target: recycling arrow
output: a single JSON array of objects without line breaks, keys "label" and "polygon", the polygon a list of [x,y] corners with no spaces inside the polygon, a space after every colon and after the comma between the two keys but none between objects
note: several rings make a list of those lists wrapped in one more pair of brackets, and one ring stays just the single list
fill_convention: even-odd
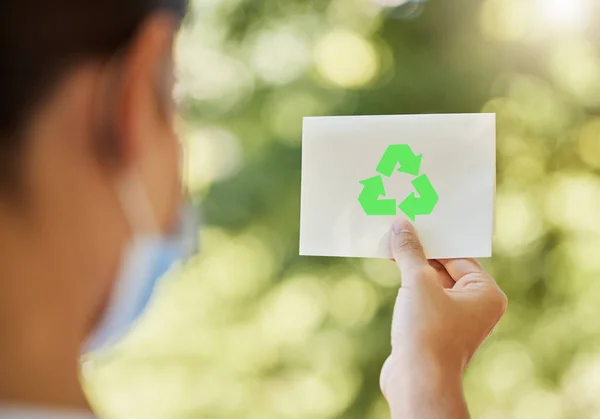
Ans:
[{"label": "recycling arrow", "polygon": [[396,199],[379,199],[380,196],[385,196],[385,188],[381,176],[376,176],[359,182],[364,186],[358,199],[363,209],[367,215],[396,215]]},{"label": "recycling arrow", "polygon": [[[376,169],[380,175],[361,181],[363,189],[359,196],[358,200],[364,211],[369,216],[381,216],[396,215],[398,208],[414,222],[417,215],[428,215],[432,213],[438,202],[439,198],[435,189],[426,174],[419,175],[421,167],[422,155],[416,155],[408,144],[394,144],[387,147]],[[412,183],[416,192],[411,194],[396,207],[397,201],[393,199],[385,199],[385,189],[382,176],[389,177],[393,174],[394,170],[416,176]]]},{"label": "recycling arrow", "polygon": [[388,146],[377,168],[377,172],[387,177],[391,176],[397,164],[401,164],[397,172],[405,173],[416,176],[419,176],[422,155],[415,155],[408,144],[397,144]]},{"label": "recycling arrow", "polygon": [[414,192],[399,205],[400,210],[406,214],[412,221],[415,221],[416,215],[427,215],[432,213],[439,199],[438,195],[427,176],[428,175],[422,175],[414,179],[412,183],[420,198],[416,197]]}]

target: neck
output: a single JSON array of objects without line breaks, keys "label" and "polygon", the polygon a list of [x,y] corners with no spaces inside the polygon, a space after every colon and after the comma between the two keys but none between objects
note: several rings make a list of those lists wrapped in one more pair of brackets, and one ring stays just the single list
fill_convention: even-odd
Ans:
[{"label": "neck", "polygon": [[0,220],[0,307],[0,402],[8,404],[25,404],[51,406],[61,408],[89,409],[84,393],[79,382],[79,340],[75,332],[76,328],[71,315],[60,307],[60,285],[54,293],[46,284],[60,284],[60,270],[54,270],[52,262],[43,256],[45,252],[32,240],[26,240],[23,231],[15,232],[19,223],[14,220]]},{"label": "neck", "polygon": [[20,404],[89,410],[89,406],[78,379],[78,369],[77,354],[67,352],[60,353],[54,348],[45,347],[39,338],[31,336],[24,338],[14,334],[6,334],[4,329],[0,337],[2,344],[0,351],[0,402],[11,404]]}]

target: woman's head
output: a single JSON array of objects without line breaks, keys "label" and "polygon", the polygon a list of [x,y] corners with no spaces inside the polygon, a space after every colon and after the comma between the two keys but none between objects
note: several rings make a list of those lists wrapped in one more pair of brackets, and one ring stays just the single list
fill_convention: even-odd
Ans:
[{"label": "woman's head", "polygon": [[42,110],[44,100],[48,99],[60,82],[78,67],[87,63],[106,61],[121,52],[121,57],[125,58],[128,50],[135,48],[132,44],[150,17],[161,11],[172,19],[172,25],[176,26],[185,11],[186,0],[130,0],[126,1],[112,0],[97,1],[89,0],[58,0],[50,2],[38,0],[4,0],[0,5],[0,51],[2,55],[0,71],[0,141],[3,175],[2,184],[16,182],[16,173],[8,171],[17,162],[14,158],[23,144],[23,133],[34,112]]},{"label": "woman's head", "polygon": [[180,148],[173,126],[175,111],[171,96],[174,81],[172,52],[174,37],[186,8],[186,0],[1,0],[0,5],[0,178],[0,333],[11,327],[24,327],[37,335],[23,339],[67,339],[80,342],[94,326],[104,310],[122,259],[122,252],[134,232],[151,234],[164,233],[173,228],[181,201],[179,174]]}]

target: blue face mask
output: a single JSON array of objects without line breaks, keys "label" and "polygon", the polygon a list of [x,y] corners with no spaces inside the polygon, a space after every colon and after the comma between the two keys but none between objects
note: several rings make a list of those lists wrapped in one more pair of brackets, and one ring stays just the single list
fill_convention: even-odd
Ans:
[{"label": "blue face mask", "polygon": [[121,268],[113,289],[111,297],[102,317],[85,344],[84,351],[89,352],[110,348],[128,332],[145,311],[150,302],[160,280],[174,265],[187,259],[197,251],[197,243],[198,231],[197,212],[193,207],[186,205],[181,212],[179,223],[175,232],[168,236],[141,234],[136,234],[124,252]]}]

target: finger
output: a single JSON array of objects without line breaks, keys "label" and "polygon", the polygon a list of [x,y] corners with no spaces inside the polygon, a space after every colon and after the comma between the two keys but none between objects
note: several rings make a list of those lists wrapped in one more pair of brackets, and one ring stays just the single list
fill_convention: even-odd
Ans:
[{"label": "finger", "polygon": [[502,314],[506,308],[507,300],[506,296],[502,291],[495,281],[475,259],[455,259],[453,260],[440,260],[440,262],[446,269],[450,275],[456,282],[453,291],[460,292],[463,290],[471,290],[476,289],[480,291],[484,291],[486,298],[488,298],[491,305],[499,307]]},{"label": "finger", "polygon": [[429,267],[423,248],[419,240],[416,232],[413,226],[407,220],[398,219],[393,224],[390,236],[390,241],[391,251],[400,270],[402,277],[403,284],[408,285],[419,276],[418,272]]},{"label": "finger", "polygon": [[443,287],[447,289],[454,288],[455,282],[446,270],[444,266],[440,262],[436,260],[430,260],[429,265],[434,268],[437,273],[438,280]]},{"label": "finger", "polygon": [[391,354],[385,361],[381,371],[380,378],[380,388],[385,399],[389,402],[388,398],[389,382],[391,379],[394,371],[392,359]]},{"label": "finger", "polygon": [[474,259],[441,259],[437,261],[439,261],[444,267],[454,281],[458,281],[462,278],[469,275],[478,275],[489,277],[489,276],[483,267]]},{"label": "finger", "polygon": [[452,260],[440,260],[450,275],[456,282],[455,286],[447,292],[455,298],[455,301],[460,301],[464,307],[470,306],[473,313],[481,319],[486,319],[489,324],[490,333],[493,328],[505,312],[507,307],[508,301],[506,294],[500,288],[495,281],[475,259],[456,259]]}]

